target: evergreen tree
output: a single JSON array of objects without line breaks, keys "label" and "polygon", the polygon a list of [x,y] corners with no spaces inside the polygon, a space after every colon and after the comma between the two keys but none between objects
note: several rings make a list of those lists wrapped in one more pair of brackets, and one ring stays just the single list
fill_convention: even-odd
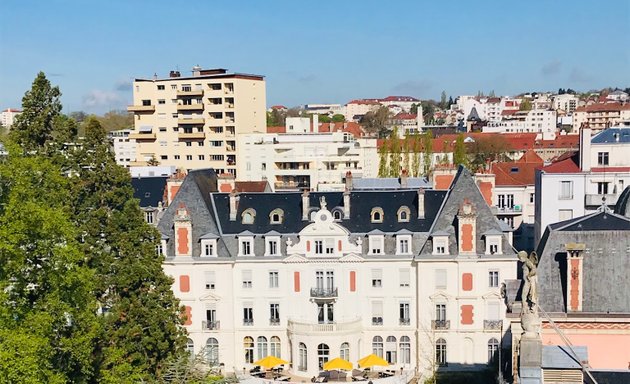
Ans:
[{"label": "evergreen tree", "polygon": [[9,156],[0,163],[0,376],[7,382],[42,383],[88,382],[93,374],[91,361],[93,341],[98,333],[96,303],[92,291],[94,272],[85,265],[84,258],[75,239],[77,235],[66,205],[69,200],[67,181],[61,174],[61,170],[44,157],[36,155],[24,156],[22,148],[9,144]]},{"label": "evergreen tree", "polygon": [[103,128],[94,117],[85,121],[86,137],[76,159],[76,167],[73,173],[73,205],[76,222],[81,232],[86,253],[90,255],[89,262],[98,274],[97,299],[108,312],[103,318],[103,332],[98,340],[96,364],[100,380],[111,383],[158,376],[163,363],[183,347],[184,340],[180,324],[180,310],[171,289],[172,280],[164,274],[162,268],[163,256],[155,253],[160,236],[156,229],[144,222],[143,215],[133,194],[128,171],[116,164]]}]

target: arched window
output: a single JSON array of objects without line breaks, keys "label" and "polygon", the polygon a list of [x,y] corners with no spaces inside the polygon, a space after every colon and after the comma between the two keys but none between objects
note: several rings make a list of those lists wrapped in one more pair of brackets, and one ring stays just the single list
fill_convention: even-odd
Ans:
[{"label": "arched window", "polygon": [[409,222],[410,218],[410,209],[406,206],[401,206],[398,211],[397,214],[398,218],[398,222]]},{"label": "arched window", "polygon": [[262,359],[268,355],[268,347],[267,338],[263,336],[259,336],[257,339],[257,349],[258,359]]},{"label": "arched window", "polygon": [[382,337],[378,336],[374,336],[372,345],[373,351],[374,354],[382,358],[383,356],[383,341]]},{"label": "arched window", "polygon": [[280,338],[276,336],[272,336],[270,340],[270,355],[280,358],[281,356],[281,349]]},{"label": "arched window", "polygon": [[255,209],[249,208],[242,213],[242,224],[253,224],[255,219],[256,213]]},{"label": "arched window", "polygon": [[488,342],[488,364],[491,364],[497,357],[499,346],[499,341],[495,338],[491,338]]},{"label": "arched window", "polygon": [[345,360],[348,361],[350,361],[350,347],[349,343],[345,342],[341,344],[340,351],[340,357]]},{"label": "arched window", "polygon": [[386,340],[385,347],[385,360],[389,362],[391,364],[396,364],[397,360],[397,341],[395,337],[393,336],[388,336]]},{"label": "arched window", "polygon": [[342,219],[343,215],[341,211],[339,210],[333,210],[333,212],[332,212],[334,220],[336,220],[338,221]]},{"label": "arched window", "polygon": [[188,338],[187,340],[186,347],[186,352],[190,354],[191,358],[194,357],[194,343],[192,339]]},{"label": "arched window", "polygon": [[323,365],[329,360],[329,353],[330,351],[328,345],[323,343],[318,345],[318,360],[319,370],[323,369]]},{"label": "arched window", "polygon": [[270,223],[273,224],[280,224],[283,222],[284,214],[283,210],[279,208],[273,210],[270,214]]},{"label": "arched window", "polygon": [[252,364],[254,360],[254,341],[252,337],[248,336],[244,338],[244,351],[245,363],[247,363]]},{"label": "arched window", "polygon": [[219,364],[219,344],[217,339],[212,337],[207,339],[206,344],[206,358],[210,366],[215,366]]},{"label": "arched window", "polygon": [[371,214],[371,222],[374,223],[382,223],[383,221],[384,216],[382,208],[378,207],[376,207],[372,209]]},{"label": "arched window", "polygon": [[303,343],[299,343],[298,354],[299,359],[298,370],[301,371],[307,371],[308,367],[307,360],[308,362],[308,357],[307,348],[305,344]]},{"label": "arched window", "polygon": [[410,364],[411,362],[411,345],[410,338],[407,336],[402,336],[400,339],[400,363],[403,364]]},{"label": "arched window", "polygon": [[436,341],[435,358],[436,363],[440,366],[446,366],[447,364],[447,346],[446,341],[442,338],[441,338]]}]

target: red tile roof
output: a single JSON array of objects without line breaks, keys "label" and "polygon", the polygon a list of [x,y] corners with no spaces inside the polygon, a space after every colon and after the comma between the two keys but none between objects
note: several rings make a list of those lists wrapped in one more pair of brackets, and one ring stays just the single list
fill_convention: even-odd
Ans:
[{"label": "red tile roof", "polygon": [[393,117],[393,119],[398,120],[414,120],[417,118],[417,114],[407,113],[399,113]]},{"label": "red tile roof", "polygon": [[282,105],[275,105],[270,108],[272,109],[286,109],[288,108]]},{"label": "red tile roof", "polygon": [[579,154],[578,152],[570,152],[560,156],[557,161],[545,167],[541,168],[544,172],[549,173],[580,173],[581,171],[578,164],[579,160],[578,158]]},{"label": "red tile roof", "polygon": [[350,133],[356,138],[364,136],[364,131],[358,123],[354,122],[343,123],[341,122],[336,123],[320,123],[319,125],[318,132],[323,133],[330,132],[334,132],[341,131]]},{"label": "red tile roof", "polygon": [[497,97],[492,97],[487,99],[487,103],[499,103],[501,102],[501,98]]},{"label": "red tile roof", "polygon": [[564,148],[575,149],[579,148],[579,135],[557,135],[554,140],[538,140],[536,143],[536,147],[541,148]]},{"label": "red tile roof", "polygon": [[235,184],[236,189],[240,192],[265,192],[267,189],[268,181],[236,181]]},{"label": "red tile roof", "polygon": [[377,100],[373,99],[356,99],[346,103],[349,104],[356,104],[375,105],[380,104]]},{"label": "red tile roof", "polygon": [[591,170],[593,172],[630,172],[630,167],[592,167]]},{"label": "red tile roof", "polygon": [[267,133],[286,133],[286,127],[284,126],[268,126],[267,129]]},{"label": "red tile roof", "polygon": [[515,162],[508,162],[492,163],[492,172],[495,176],[495,185],[500,186],[521,186],[534,185],[535,179],[535,171],[543,166],[542,158],[540,162],[523,162],[519,161]]},{"label": "red tile roof", "polygon": [[405,102],[413,101],[411,102],[419,101],[421,101],[413,97],[407,96],[388,96],[388,97],[381,99],[378,100],[381,101],[407,101]]},{"label": "red tile roof", "polygon": [[589,105],[576,108],[575,112],[611,112],[625,110],[630,110],[630,104],[624,104],[617,102],[608,102],[606,103],[598,103]]},{"label": "red tile roof", "polygon": [[534,150],[531,149],[526,151],[523,155],[517,162],[522,163],[541,163],[541,165],[544,161],[543,160]]}]

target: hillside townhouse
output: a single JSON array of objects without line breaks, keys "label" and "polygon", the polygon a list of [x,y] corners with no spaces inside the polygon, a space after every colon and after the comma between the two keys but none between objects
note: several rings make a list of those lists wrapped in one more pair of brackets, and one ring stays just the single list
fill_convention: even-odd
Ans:
[{"label": "hillside townhouse", "polygon": [[127,109],[134,114],[134,132],[128,137],[136,142],[136,154],[130,165],[144,165],[153,159],[163,165],[170,165],[184,169],[213,167],[220,173],[226,172],[234,174],[236,170],[236,133],[264,132],[266,128],[265,115],[265,82],[263,76],[237,73],[229,73],[224,69],[203,69],[194,66],[192,76],[182,77],[178,71],[172,71],[167,78],[134,79],[133,88],[133,104]]},{"label": "hillside townhouse", "polygon": [[173,290],[184,307],[189,351],[196,353],[204,348],[212,363],[223,364],[226,371],[243,371],[253,367],[253,361],[272,354],[291,362],[290,372],[305,379],[317,375],[326,361],[338,356],[353,362],[370,353],[384,357],[394,370],[418,371],[424,380],[432,374],[434,363],[442,370],[484,370],[506,338],[505,308],[500,293],[502,280],[516,278],[516,256],[469,171],[460,169],[447,190],[404,189],[377,191],[246,193],[216,193],[218,180],[212,170],[196,170],[189,173],[157,226],[163,238],[158,251],[165,253],[164,271],[174,279]]},{"label": "hillside townhouse", "polygon": [[483,132],[492,133],[529,133],[533,132],[537,134],[537,139],[552,140],[556,137],[556,112],[553,110],[533,109],[529,111],[505,110],[502,112],[500,121],[490,122],[482,129]]},{"label": "hillside townhouse", "polygon": [[345,111],[344,115],[346,121],[350,122],[355,121],[359,121],[362,116],[369,112],[376,110],[382,106],[378,100],[379,99],[360,99],[356,100],[349,101],[345,106]]},{"label": "hillside townhouse", "polygon": [[135,161],[136,157],[136,141],[129,138],[129,136],[135,131],[130,129],[122,129],[120,130],[112,131],[108,133],[108,137],[113,147],[115,158],[117,164],[126,168],[130,167],[132,161]]},{"label": "hillside townhouse", "polygon": [[576,108],[573,117],[573,132],[578,132],[583,127],[587,127],[593,130],[593,132],[598,132],[604,129],[620,124],[625,121],[630,121],[630,104],[618,102],[601,102]]},{"label": "hillside townhouse", "polygon": [[630,185],[630,158],[627,153],[630,149],[630,127],[622,127],[605,129],[591,137],[591,129],[583,128],[580,135],[580,148],[578,152],[568,153],[560,157],[557,161],[538,170],[536,174],[535,194],[536,204],[535,222],[536,240],[540,238],[549,224],[567,220],[594,212],[603,204],[614,207],[619,196],[626,186]]},{"label": "hillside townhouse", "polygon": [[568,94],[561,94],[552,96],[553,109],[557,111],[561,110],[571,115],[577,108],[579,103],[579,98],[575,95],[566,93]]}]

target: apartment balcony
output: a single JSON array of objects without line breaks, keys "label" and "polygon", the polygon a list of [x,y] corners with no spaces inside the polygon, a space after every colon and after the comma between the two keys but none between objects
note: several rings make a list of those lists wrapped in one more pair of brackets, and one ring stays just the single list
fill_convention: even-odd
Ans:
[{"label": "apartment balcony", "polygon": [[359,332],[362,330],[362,322],[360,318],[357,319],[343,322],[335,322],[323,324],[299,321],[288,319],[288,331],[292,333],[308,335],[317,334],[343,334]]},{"label": "apartment balcony", "polygon": [[220,321],[202,321],[202,329],[205,330],[220,330]]},{"label": "apartment balcony", "polygon": [[231,146],[226,146],[226,151],[229,152],[235,152],[235,147]]},{"label": "apartment balcony", "polygon": [[301,188],[309,188],[309,183],[298,182],[294,182],[288,181],[290,182],[277,181],[279,182],[274,182],[274,186],[275,190],[297,190]]},{"label": "apartment balcony", "polygon": [[338,296],[338,289],[336,288],[311,288],[310,292],[311,298],[324,299],[328,299],[337,298]]},{"label": "apartment balcony", "polygon": [[180,97],[199,97],[203,96],[205,90],[201,89],[197,89],[195,90],[178,90],[177,92],[177,96]]},{"label": "apartment balcony", "polygon": [[141,133],[133,133],[129,134],[128,138],[130,139],[134,139],[138,141],[152,141],[156,140],[156,134],[154,133],[145,133],[139,132]]},{"label": "apartment balcony", "polygon": [[520,205],[515,205],[511,207],[497,207],[497,214],[502,215],[518,215],[522,214],[522,206]]},{"label": "apartment balcony", "polygon": [[181,125],[203,125],[205,122],[204,118],[199,117],[201,118],[178,118],[178,124]]},{"label": "apartment balcony", "polygon": [[502,326],[502,320],[484,320],[484,330],[489,330],[493,331],[497,330],[501,330]]},{"label": "apartment balcony", "polygon": [[410,318],[400,318],[399,321],[399,325],[404,326],[409,326],[411,323]]},{"label": "apartment balcony", "polygon": [[234,104],[232,103],[226,103],[225,106],[226,109],[234,109]]},{"label": "apartment balcony", "polygon": [[139,113],[147,113],[151,112],[151,113],[155,111],[155,105],[130,105],[126,108],[128,112]]},{"label": "apartment balcony", "polygon": [[270,326],[279,326],[280,324],[280,319],[278,318],[270,318],[269,322]]},{"label": "apartment balcony", "polygon": [[449,330],[450,328],[450,320],[432,320],[431,325],[433,330]]},{"label": "apartment balcony", "polygon": [[130,163],[129,161],[129,166],[146,166],[148,165],[148,161],[131,161]]},{"label": "apartment balcony", "polygon": [[180,133],[182,132],[178,133],[178,139],[181,140],[204,140],[206,136],[204,132],[203,132]]},{"label": "apartment balcony", "polygon": [[243,319],[243,325],[246,326],[253,326],[254,324],[253,319]]},{"label": "apartment balcony", "polygon": [[383,317],[379,316],[377,317],[372,317],[372,322],[370,323],[374,326],[382,326],[383,324]]},{"label": "apartment balcony", "polygon": [[604,198],[607,206],[613,206],[617,203],[618,195],[614,194],[585,194],[585,206],[590,207],[597,207],[601,206]]},{"label": "apartment balcony", "polygon": [[225,123],[230,124],[231,124],[235,123],[235,119],[233,118],[226,117],[225,119]]},{"label": "apartment balcony", "polygon": [[194,104],[187,104],[189,105],[179,104],[177,106],[177,110],[180,111],[203,111],[204,109],[204,104],[200,103],[196,103]]}]

